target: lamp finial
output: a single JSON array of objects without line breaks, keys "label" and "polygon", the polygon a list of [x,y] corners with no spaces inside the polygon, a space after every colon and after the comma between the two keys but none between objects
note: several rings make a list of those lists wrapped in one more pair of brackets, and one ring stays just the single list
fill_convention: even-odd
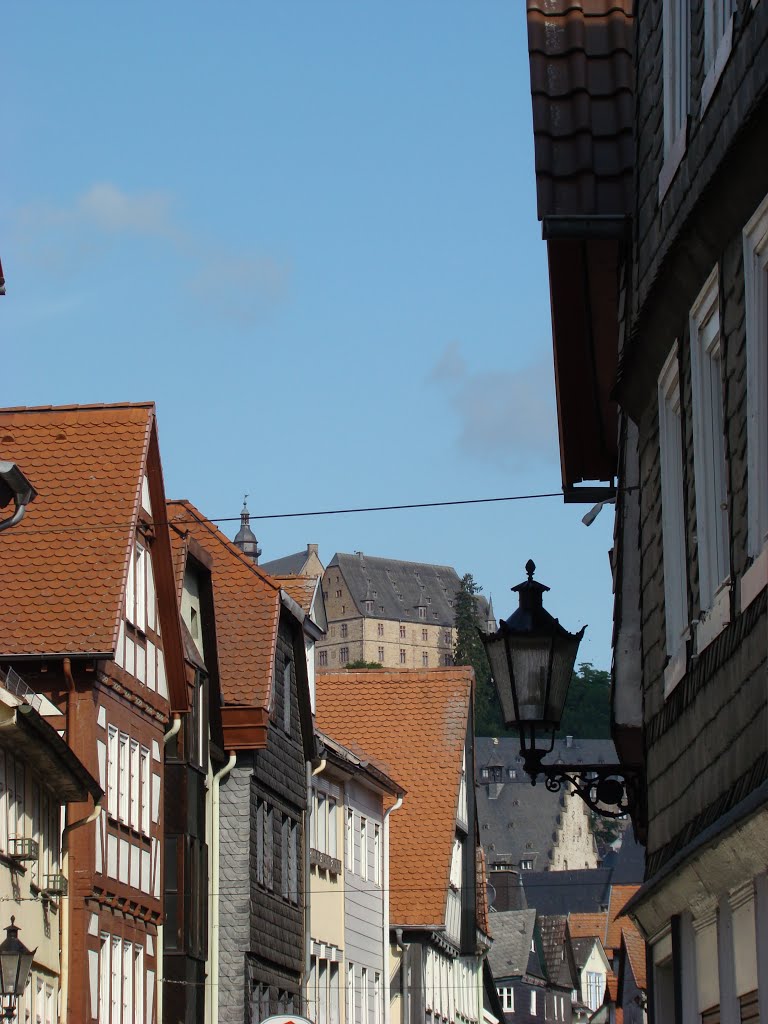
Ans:
[{"label": "lamp finial", "polygon": [[536,566],[532,559],[530,559],[526,562],[525,569],[528,576],[529,581],[531,580],[536,569]]}]

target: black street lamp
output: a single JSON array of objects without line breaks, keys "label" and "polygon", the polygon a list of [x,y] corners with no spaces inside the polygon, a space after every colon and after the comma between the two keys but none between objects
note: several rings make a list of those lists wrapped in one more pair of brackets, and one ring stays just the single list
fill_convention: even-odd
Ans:
[{"label": "black street lamp", "polygon": [[16,463],[0,460],[0,508],[5,508],[12,500],[15,507],[14,514],[0,522],[0,532],[11,528],[19,523],[25,514],[27,505],[31,503],[38,494]]},{"label": "black street lamp", "polygon": [[0,945],[0,994],[6,1002],[4,1015],[8,1021],[15,1019],[16,999],[24,993],[36,950],[31,951],[18,939],[19,929],[15,924],[15,917],[11,916],[11,925],[6,927],[7,937]]},{"label": "black street lamp", "polygon": [[481,634],[500,701],[505,725],[518,729],[524,768],[535,785],[539,775],[543,775],[547,789],[557,793],[565,782],[597,813],[610,817],[621,817],[632,810],[640,796],[640,780],[638,774],[618,766],[602,765],[545,765],[542,760],[553,750],[555,733],[559,727],[579,646],[585,627],[577,633],[569,633],[543,606],[543,593],[550,589],[534,579],[535,565],[530,559],[526,564],[527,580],[512,589],[519,595],[519,607],[508,619],[500,622],[498,632],[491,634]]}]

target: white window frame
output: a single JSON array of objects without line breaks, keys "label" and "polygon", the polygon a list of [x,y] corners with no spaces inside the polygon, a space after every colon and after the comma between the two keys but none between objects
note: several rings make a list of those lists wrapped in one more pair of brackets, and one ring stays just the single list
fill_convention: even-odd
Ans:
[{"label": "white window frame", "polygon": [[381,872],[381,826],[377,821],[374,825],[373,855],[374,853],[374,881],[375,885],[380,887],[382,883]]},{"label": "white window frame", "polygon": [[733,40],[734,14],[734,0],[704,0],[704,63],[707,70],[701,92],[700,115],[703,117],[731,53]]},{"label": "white window frame", "polygon": [[664,695],[668,695],[684,675],[686,667],[686,641],[690,635],[687,584],[687,569],[684,495],[681,408],[678,354],[678,346],[676,342],[658,378],[658,403],[662,514],[663,554],[667,665],[664,678]]},{"label": "white window frame", "polygon": [[291,662],[287,661],[283,667],[282,682],[283,715],[282,728],[290,736],[291,728]]},{"label": "white window frame", "polygon": [[110,724],[108,728],[107,773],[107,798],[108,814],[115,819],[118,817],[118,729]]},{"label": "white window frame", "polygon": [[689,0],[663,0],[663,78],[664,100],[664,161],[659,181],[659,199],[664,197],[686,150],[690,87],[690,23]]},{"label": "white window frame", "polygon": [[140,803],[141,799],[140,758],[140,746],[138,741],[131,739],[130,744],[130,791],[129,795],[130,811],[130,824],[132,829],[139,832],[141,821],[141,814]]},{"label": "white window frame", "polygon": [[730,622],[730,533],[727,484],[728,470],[725,445],[719,300],[719,269],[716,265],[690,311],[690,328],[693,416],[694,465],[700,602],[701,616],[696,630],[697,652],[703,650]]},{"label": "white window frame", "polygon": [[743,233],[744,274],[745,278],[747,387],[747,498],[748,510],[747,553],[753,563],[741,578],[740,603],[742,611],[751,603],[768,583],[768,196],[766,196],[745,227]]},{"label": "white window frame", "polygon": [[129,823],[129,756],[130,744],[129,737],[121,731],[118,735],[118,815],[120,820],[127,824]]},{"label": "white window frame", "polygon": [[355,976],[354,963],[347,963],[347,1007],[346,1018],[347,1024],[354,1024],[355,1020]]},{"label": "white window frame", "polygon": [[346,867],[350,872],[354,872],[354,812],[352,808],[347,805],[345,819],[345,837]]},{"label": "white window frame", "polygon": [[360,819],[360,877],[365,881],[368,877],[368,835],[367,818],[361,814]]},{"label": "white window frame", "polygon": [[530,1013],[533,1017],[537,1015],[537,1006],[536,993],[535,989],[531,989],[530,994]]},{"label": "white window frame", "polygon": [[142,832],[146,835],[150,835],[151,805],[151,758],[149,749],[142,746],[140,750],[141,772],[141,799],[140,803],[141,817],[140,823]]}]

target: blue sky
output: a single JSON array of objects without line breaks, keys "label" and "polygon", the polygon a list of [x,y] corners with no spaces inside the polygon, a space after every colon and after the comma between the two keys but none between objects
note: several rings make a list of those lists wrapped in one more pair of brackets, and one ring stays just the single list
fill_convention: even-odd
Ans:
[{"label": "blue sky", "polygon": [[[5,145],[0,231],[7,292],[3,300],[3,405],[156,400],[167,493],[190,498],[210,517],[237,516],[245,491],[253,514],[554,491],[560,487],[545,249],[537,222],[524,4],[508,0],[395,0],[373,3],[303,0],[115,5],[71,2],[12,6],[4,12],[4,56],[0,67]],[[255,523],[266,560],[318,542],[325,561],[337,550],[449,564],[474,575],[501,615],[508,616],[528,556],[552,591],[547,606],[571,630],[589,623],[580,656],[603,668],[610,664],[612,515],[606,511],[587,529],[579,521],[586,509],[555,500]]]}]

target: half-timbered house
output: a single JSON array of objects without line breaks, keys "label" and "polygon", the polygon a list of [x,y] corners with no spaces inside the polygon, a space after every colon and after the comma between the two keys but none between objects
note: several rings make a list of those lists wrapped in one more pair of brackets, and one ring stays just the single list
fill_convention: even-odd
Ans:
[{"label": "half-timbered house", "polygon": [[163,736],[172,716],[187,712],[187,691],[154,407],[149,404],[5,410],[0,415],[4,452],[29,468],[39,492],[34,512],[4,536],[0,575],[6,600],[0,601],[0,663],[22,674],[28,686],[42,694],[61,712],[63,733],[72,751],[99,783],[106,796],[95,805],[90,797],[68,804],[67,824],[90,820],[65,833],[68,892],[59,900],[62,953],[61,1020],[76,1022],[157,1021],[162,959],[160,933],[163,921],[162,844],[164,825],[163,786]]}]

